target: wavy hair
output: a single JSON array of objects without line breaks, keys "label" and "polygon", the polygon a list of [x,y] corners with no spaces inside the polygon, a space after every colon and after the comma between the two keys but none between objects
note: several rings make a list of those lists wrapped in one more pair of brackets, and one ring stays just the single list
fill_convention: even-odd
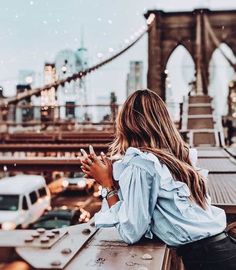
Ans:
[{"label": "wavy hair", "polygon": [[189,156],[189,149],[183,140],[170,117],[164,102],[155,92],[148,90],[138,90],[129,96],[118,115],[116,122],[116,135],[114,140],[110,146],[110,151],[111,155],[124,154],[128,147],[135,147],[140,149],[141,151],[153,153],[158,158],[161,163],[166,165],[176,180],[186,183],[191,192],[191,198],[201,207],[205,209],[206,205],[206,199],[207,195],[205,183],[202,177],[194,168],[191,163]]}]

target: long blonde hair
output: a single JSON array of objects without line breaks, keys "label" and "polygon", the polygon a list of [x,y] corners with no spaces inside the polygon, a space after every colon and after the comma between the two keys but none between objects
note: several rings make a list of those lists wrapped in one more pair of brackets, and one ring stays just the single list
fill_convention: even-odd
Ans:
[{"label": "long blonde hair", "polygon": [[186,183],[191,192],[191,197],[197,204],[203,208],[206,208],[206,189],[204,181],[199,173],[193,167],[189,158],[189,149],[183,140],[170,117],[164,102],[162,100],[156,93],[150,90],[138,90],[128,97],[117,117],[116,124],[116,136],[110,147],[110,151],[111,155],[120,154],[124,154],[128,147],[134,147],[138,148],[142,151],[150,152],[157,156],[161,163],[166,165],[176,180]]}]

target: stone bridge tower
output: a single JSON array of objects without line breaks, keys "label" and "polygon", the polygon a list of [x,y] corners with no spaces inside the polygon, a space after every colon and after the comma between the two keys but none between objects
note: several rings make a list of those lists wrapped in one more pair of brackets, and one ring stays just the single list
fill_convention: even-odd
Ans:
[{"label": "stone bridge tower", "polygon": [[147,79],[149,88],[155,91],[165,100],[165,73],[164,73],[168,60],[174,49],[179,45],[183,45],[188,51],[192,57],[195,64],[197,88],[196,90],[198,94],[206,94],[208,85],[209,76],[208,72],[210,59],[214,51],[219,45],[221,43],[226,43],[236,55],[236,10],[224,11],[212,11],[208,9],[197,9],[191,12],[166,12],[159,10],[151,10],[146,13],[144,17],[148,18],[151,13],[155,14],[155,18],[152,25],[149,30],[148,35],[148,75]]}]

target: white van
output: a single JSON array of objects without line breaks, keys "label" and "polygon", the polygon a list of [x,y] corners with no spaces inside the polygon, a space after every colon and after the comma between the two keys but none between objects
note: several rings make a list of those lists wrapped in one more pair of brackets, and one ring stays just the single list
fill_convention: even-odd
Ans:
[{"label": "white van", "polygon": [[51,198],[49,190],[43,177],[39,175],[17,175],[17,176],[1,178],[0,183],[0,229],[7,230],[11,230],[17,228],[26,228],[30,224],[34,222],[44,213],[46,209],[50,209]]}]

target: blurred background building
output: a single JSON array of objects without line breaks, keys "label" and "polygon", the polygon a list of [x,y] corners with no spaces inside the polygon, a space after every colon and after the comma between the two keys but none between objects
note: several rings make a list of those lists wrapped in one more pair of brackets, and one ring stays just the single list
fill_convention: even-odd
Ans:
[{"label": "blurred background building", "polygon": [[[59,106],[64,106],[60,108],[60,119],[73,118],[80,120],[84,120],[85,109],[79,108],[79,104],[80,105],[86,104],[87,100],[86,86],[86,82],[85,78],[83,78],[78,80],[67,83],[63,86],[59,86],[57,90],[57,102]],[[60,51],[56,56],[55,61],[56,75],[59,80],[67,78],[67,77],[84,70],[88,67],[88,59],[87,50],[82,43],[80,48],[78,50],[74,51],[68,49]]]},{"label": "blurred background building", "polygon": [[143,75],[144,77],[143,70],[143,61],[130,61],[129,69],[129,73],[127,75],[127,81],[126,88],[127,96],[128,96],[132,93],[137,90],[143,89],[144,84],[143,83]]}]

